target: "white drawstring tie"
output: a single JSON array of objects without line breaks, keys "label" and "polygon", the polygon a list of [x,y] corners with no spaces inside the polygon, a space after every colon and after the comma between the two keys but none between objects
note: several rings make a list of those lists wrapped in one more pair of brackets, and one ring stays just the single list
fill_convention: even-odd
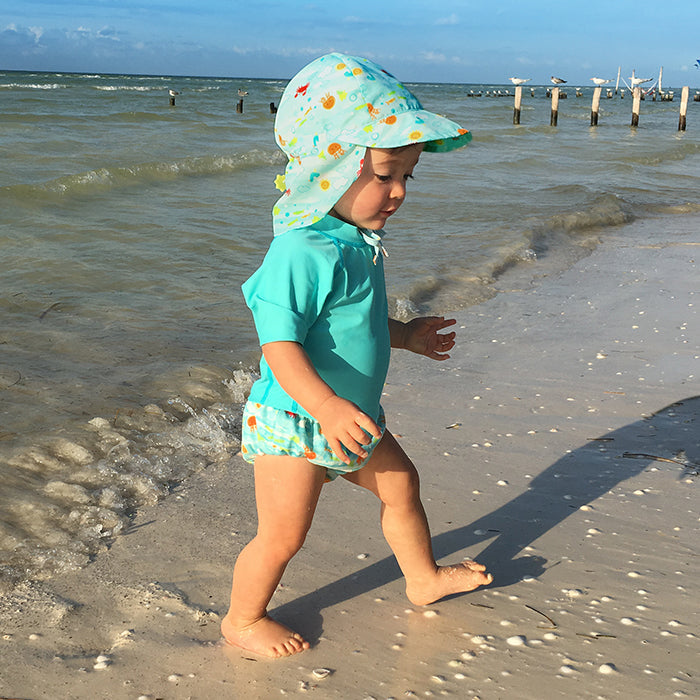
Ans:
[{"label": "white drawstring tie", "polygon": [[384,257],[388,257],[388,253],[384,246],[383,246],[381,237],[377,231],[357,228],[364,241],[374,249],[374,254],[372,260],[375,265],[380,252]]}]

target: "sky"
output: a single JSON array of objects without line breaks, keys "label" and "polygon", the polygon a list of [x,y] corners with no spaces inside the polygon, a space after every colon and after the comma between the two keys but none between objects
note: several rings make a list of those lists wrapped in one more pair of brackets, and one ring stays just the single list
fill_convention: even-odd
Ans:
[{"label": "sky", "polygon": [[584,3],[511,0],[422,0],[370,0],[307,2],[300,0],[6,0],[0,9],[0,70],[212,76],[287,79],[315,57],[334,50],[372,58],[406,82],[508,83],[510,77],[530,78],[533,84],[547,84],[553,74],[575,85],[592,85],[590,77],[615,79],[620,65],[623,77],[657,77],[662,66],[664,87],[700,86],[700,40],[698,3],[687,0],[646,1],[630,0],[588,0]]}]

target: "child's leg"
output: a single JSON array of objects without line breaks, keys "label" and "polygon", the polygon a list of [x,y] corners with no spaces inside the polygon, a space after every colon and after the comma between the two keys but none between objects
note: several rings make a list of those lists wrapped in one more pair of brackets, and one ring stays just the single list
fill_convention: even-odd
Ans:
[{"label": "child's leg", "polygon": [[222,622],[222,634],[229,643],[262,655],[276,657],[290,655],[307,649],[310,645],[299,635],[267,616],[266,609],[288,563],[302,545],[311,523],[325,477],[325,470],[303,459],[262,455],[255,459],[255,488],[258,517],[258,530],[254,539],[240,552],[234,570],[230,609]]},{"label": "child's leg", "polygon": [[381,500],[381,522],[384,534],[395,555],[406,580],[406,594],[413,604],[425,605],[451,594],[469,591],[493,581],[491,575],[486,573],[484,566],[468,560],[456,565],[440,567],[435,563],[427,519],[420,499],[419,480],[415,467],[391,434],[387,431],[364,467],[344,477],[350,481],[375,493]]}]

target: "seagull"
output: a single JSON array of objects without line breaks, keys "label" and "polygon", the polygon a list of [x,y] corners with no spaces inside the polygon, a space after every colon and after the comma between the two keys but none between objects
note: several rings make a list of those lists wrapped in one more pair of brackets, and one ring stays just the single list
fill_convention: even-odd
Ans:
[{"label": "seagull", "polygon": [[244,97],[248,95],[248,91],[242,90],[244,89],[239,88],[238,91],[238,96],[240,97]]},{"label": "seagull", "polygon": [[524,79],[520,78],[512,77],[508,79],[516,86],[521,85],[531,80],[531,78]]},{"label": "seagull", "polygon": [[649,82],[653,80],[652,78],[645,78],[647,79],[633,77],[629,78],[632,85],[633,86],[637,86],[641,84]]},{"label": "seagull", "polygon": [[567,82],[566,80],[552,76],[551,77],[550,79],[553,84],[557,85],[562,84]]},{"label": "seagull", "polygon": [[169,91],[169,95],[172,97],[179,95],[180,93],[177,91],[170,89]]},{"label": "seagull", "polygon": [[596,86],[601,86],[605,84],[609,83],[612,81],[609,79],[603,79],[596,77],[594,77],[589,80],[592,80]]}]

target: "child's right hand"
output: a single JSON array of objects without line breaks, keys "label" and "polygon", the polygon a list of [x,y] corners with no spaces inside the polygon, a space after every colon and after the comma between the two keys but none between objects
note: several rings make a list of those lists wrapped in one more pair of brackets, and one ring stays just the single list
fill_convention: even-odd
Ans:
[{"label": "child's right hand", "polygon": [[351,460],[343,450],[343,446],[350,452],[363,459],[368,455],[363,446],[370,442],[370,435],[377,438],[381,437],[381,431],[372,418],[363,412],[353,403],[334,394],[325,400],[314,410],[314,416],[321,426],[323,435],[336,456],[345,464],[349,464]]},{"label": "child's right hand", "polygon": [[367,453],[362,446],[370,441],[368,434],[380,438],[381,431],[374,421],[355,404],[336,395],[331,387],[321,379],[301,344],[289,341],[278,341],[264,344],[262,348],[266,361],[283,389],[312,416],[320,423],[323,435],[336,456],[345,464],[349,464],[351,460],[343,450],[343,447],[362,458],[366,457]]}]

